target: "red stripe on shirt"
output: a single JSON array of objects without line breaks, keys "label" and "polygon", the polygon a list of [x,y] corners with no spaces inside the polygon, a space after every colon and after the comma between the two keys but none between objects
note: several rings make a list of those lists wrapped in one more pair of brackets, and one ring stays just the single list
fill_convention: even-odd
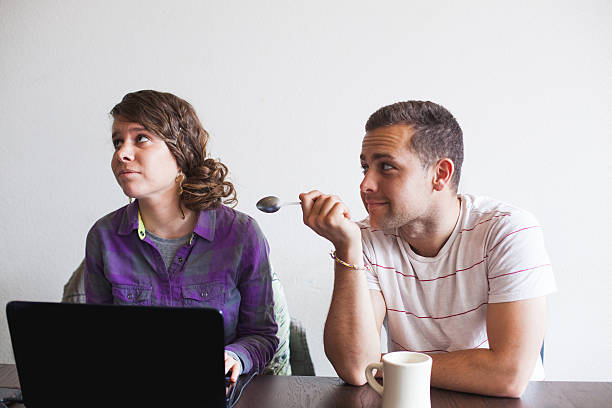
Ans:
[{"label": "red stripe on shirt", "polygon": [[550,262],[549,264],[545,264],[541,265],[516,271],[503,274],[488,278],[490,280],[505,276],[506,276],[523,272],[532,270],[543,267],[550,266],[551,266]]},{"label": "red stripe on shirt", "polygon": [[474,349],[477,349],[478,348],[486,342],[488,341],[488,338],[485,338],[481,343],[474,347]]},{"label": "red stripe on shirt", "polygon": [[408,315],[411,315],[417,318],[422,319],[432,319],[436,320],[445,319],[462,315],[472,312],[478,309],[483,306],[488,304],[489,303],[485,302],[472,309],[463,312],[450,315],[446,316],[437,317],[429,316],[418,316],[414,313],[403,310],[394,309],[390,308],[387,308],[387,311],[391,311],[404,313]]},{"label": "red stripe on shirt", "polygon": [[466,231],[470,231],[474,230],[477,226],[490,221],[494,219],[495,218],[507,216],[508,216],[512,215],[510,213],[506,213],[506,214],[497,215],[490,218],[486,220],[480,222],[476,224],[471,228],[468,228],[460,230],[459,233],[465,232]]},{"label": "red stripe on shirt", "polygon": [[495,248],[509,236],[519,232],[522,231],[534,228],[540,228],[542,227],[537,225],[535,226],[531,226],[520,229],[512,232],[503,237],[500,241],[491,248],[490,249],[488,252],[489,253]]},{"label": "red stripe on shirt", "polygon": [[[438,352],[443,352],[447,353],[450,351],[446,350],[437,349],[429,350],[415,350],[407,348],[392,339],[390,341],[402,349],[406,351],[417,352],[423,353]],[[488,341],[488,338],[485,338],[483,341],[473,348],[473,349],[477,349],[478,348]]]},{"label": "red stripe on shirt", "polygon": [[404,350],[407,351],[424,353],[435,352],[443,352],[447,353],[449,351],[445,350],[414,350],[406,348],[400,344],[393,340],[390,341]]},{"label": "red stripe on shirt", "polygon": [[373,266],[376,266],[385,269],[392,269],[396,273],[401,275],[405,277],[410,277],[422,282],[427,282],[449,277],[458,274],[456,273],[468,270],[484,262],[486,257],[478,262],[466,268],[461,269],[457,270],[453,273],[435,278],[431,279],[421,279],[414,275],[406,274],[392,267],[387,267],[373,263],[369,263]]},{"label": "red stripe on shirt", "polygon": [[[401,237],[397,234],[387,233],[382,233],[386,236],[392,236],[398,238],[400,238]],[[376,232],[382,231],[383,230],[375,229],[368,230],[373,233]],[[368,229],[368,227],[360,227],[361,230]]]}]

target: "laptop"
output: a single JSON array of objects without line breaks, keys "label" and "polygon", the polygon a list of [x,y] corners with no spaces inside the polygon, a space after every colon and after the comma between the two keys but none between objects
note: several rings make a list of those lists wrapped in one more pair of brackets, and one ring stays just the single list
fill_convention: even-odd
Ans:
[{"label": "laptop", "polygon": [[216,309],[74,304],[13,301],[7,304],[6,309],[14,355],[25,405],[29,408],[57,406],[68,407],[157,407],[169,406],[222,408],[226,406],[226,382],[224,372],[224,335],[222,313]]}]

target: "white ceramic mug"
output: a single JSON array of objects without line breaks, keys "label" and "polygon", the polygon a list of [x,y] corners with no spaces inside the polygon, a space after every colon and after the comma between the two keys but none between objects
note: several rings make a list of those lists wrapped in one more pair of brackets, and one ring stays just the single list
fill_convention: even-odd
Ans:
[{"label": "white ceramic mug", "polygon": [[[372,363],[367,366],[365,374],[369,385],[383,397],[383,408],[409,407],[414,408],[430,408],[430,383],[432,360],[430,356],[421,353],[404,351],[386,353],[382,358],[382,362]],[[383,387],[378,383],[372,373],[373,369],[382,370],[383,374]]]}]

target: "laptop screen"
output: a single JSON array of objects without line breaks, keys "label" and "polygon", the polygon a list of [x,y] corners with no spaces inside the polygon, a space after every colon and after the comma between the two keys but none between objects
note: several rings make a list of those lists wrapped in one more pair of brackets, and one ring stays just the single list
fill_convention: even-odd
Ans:
[{"label": "laptop screen", "polygon": [[30,408],[57,406],[69,407],[114,406],[156,406],[223,407],[225,403],[225,383],[223,355],[224,345],[222,313],[214,309],[71,304],[32,302],[10,302],[7,306],[7,315],[15,359],[25,404]]}]

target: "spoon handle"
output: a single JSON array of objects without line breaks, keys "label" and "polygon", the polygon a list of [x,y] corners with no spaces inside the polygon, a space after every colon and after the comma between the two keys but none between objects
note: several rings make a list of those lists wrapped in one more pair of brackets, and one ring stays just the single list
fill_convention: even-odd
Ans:
[{"label": "spoon handle", "polygon": [[301,202],[286,202],[282,204],[283,206],[288,205],[301,205]]}]

